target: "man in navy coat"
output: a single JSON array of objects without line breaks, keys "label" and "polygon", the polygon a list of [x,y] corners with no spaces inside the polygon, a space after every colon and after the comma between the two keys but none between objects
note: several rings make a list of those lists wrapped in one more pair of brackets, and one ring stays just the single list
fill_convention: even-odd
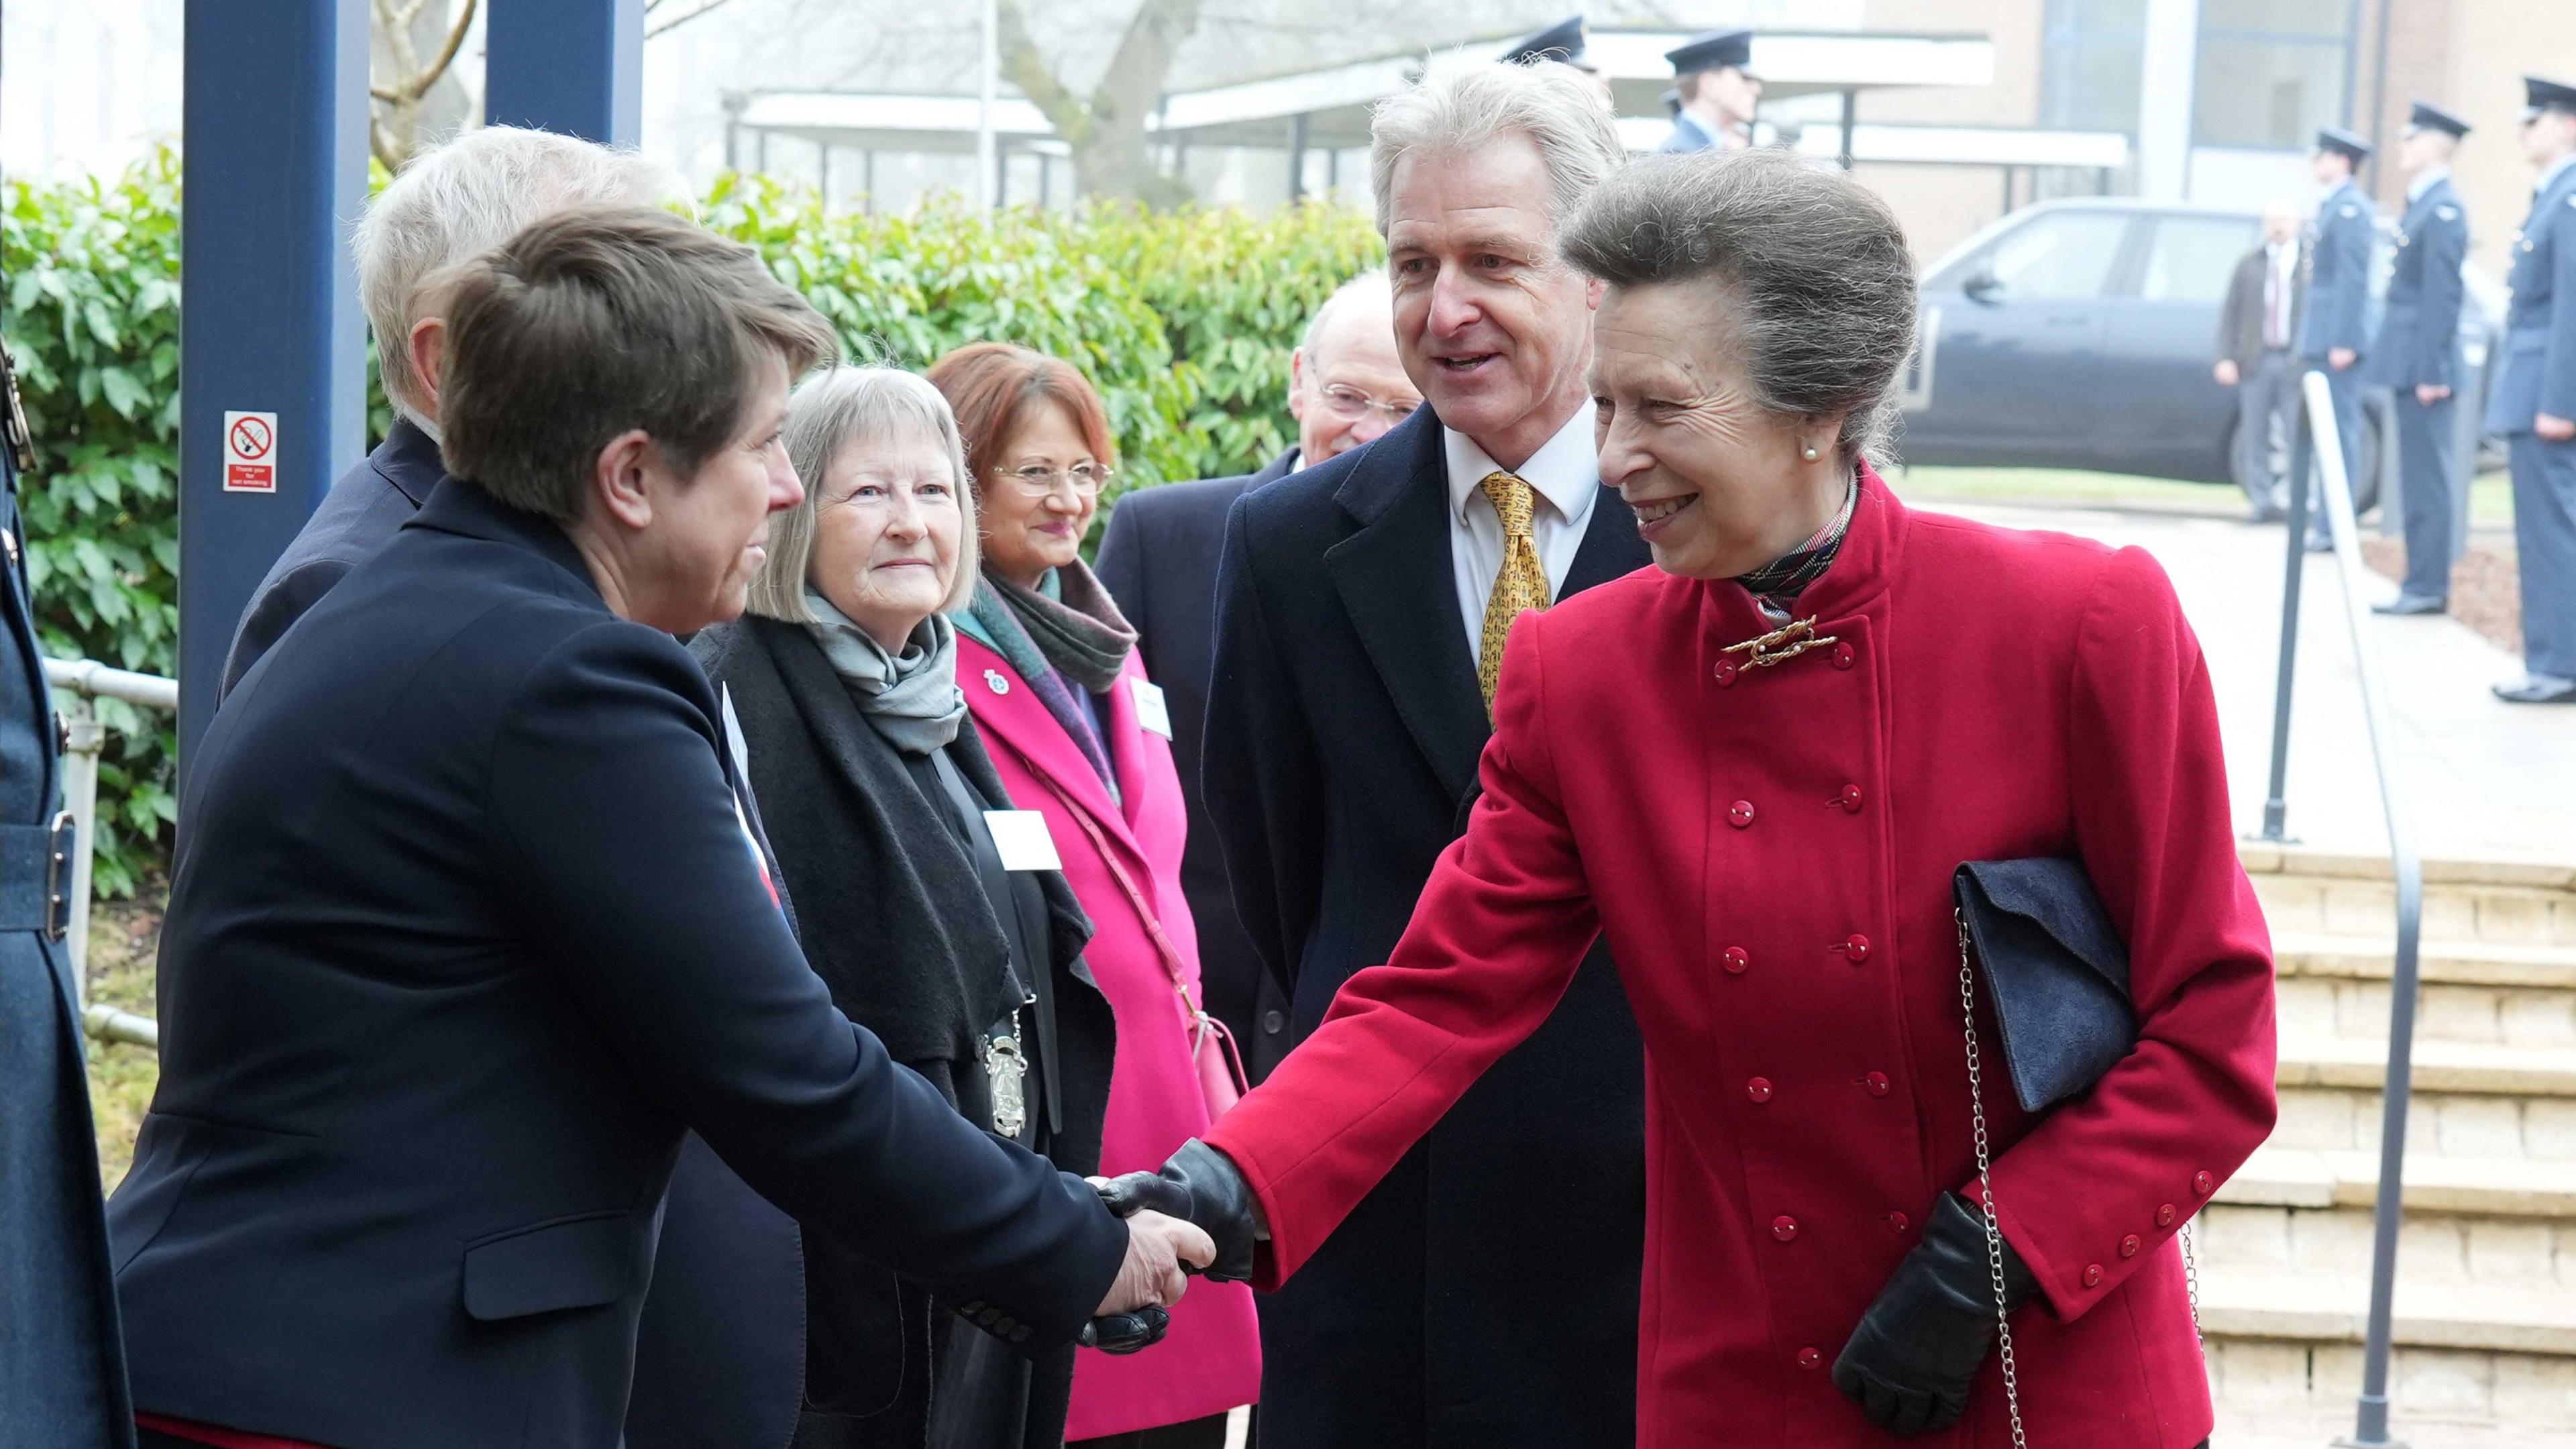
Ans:
[{"label": "man in navy coat", "polygon": [[2534,77],[2526,79],[2528,105],[2520,127],[2525,153],[2539,174],[2530,217],[2514,239],[2508,283],[2512,293],[2499,376],[2490,394],[2486,426],[2509,439],[2527,678],[2495,687],[2498,697],[2516,703],[2576,703],[2576,86]]},{"label": "man in navy coat", "polygon": [[[1227,522],[1203,763],[1204,789],[1245,929],[1291,997],[1291,1032],[1311,1034],[1343,981],[1388,958],[1440,853],[1460,834],[1489,730],[1488,695],[1511,618],[1649,563],[1631,512],[1600,482],[1587,371],[1595,289],[1555,254],[1558,213],[1625,160],[1609,115],[1566,68],[1443,61],[1372,122],[1399,353],[1427,404],[1376,442],[1243,495]],[[1633,1449],[1643,1214],[1643,1081],[1638,1028],[1606,951],[1596,947],[1552,1018],[1500,1064],[1384,1179],[1293,1281],[1263,1305],[1264,1449]],[[1580,1213],[1532,1197],[1529,1182],[1581,1183]]]},{"label": "man in navy coat", "polygon": [[1217,836],[1200,788],[1201,739],[1212,660],[1217,571],[1227,512],[1242,494],[1368,443],[1410,414],[1422,401],[1394,350],[1391,294],[1384,271],[1370,271],[1345,283],[1315,312],[1292,358],[1288,405],[1298,427],[1298,442],[1253,474],[1175,484],[1131,493],[1117,501],[1098,554],[1097,573],[1139,635],[1138,646],[1150,676],[1166,693],[1190,821],[1181,878],[1198,927],[1203,990],[1207,1007],[1234,1033],[1253,1081],[1263,1079],[1288,1048],[1287,998],[1279,981],[1265,968],[1236,917]]},{"label": "man in navy coat", "polygon": [[[2311,267],[2297,352],[2307,371],[2321,371],[2328,379],[2346,478],[2357,497],[2360,487],[2363,373],[2357,368],[2369,345],[2366,323],[2369,265],[2376,243],[2377,208],[2353,177],[2358,167],[2373,151],[2368,142],[2347,130],[2331,127],[2320,130],[2312,157],[2313,175],[2327,188],[2311,223],[2306,254]],[[2310,469],[2312,438],[2303,410],[2291,486],[2304,489]],[[2311,498],[2308,547],[2319,552],[2331,546],[2323,502]]]},{"label": "man in navy coat", "polygon": [[2445,110],[2417,101],[2398,156],[2409,177],[2407,207],[2399,226],[2383,321],[2371,347],[2370,378],[2392,389],[2398,439],[2407,571],[2398,599],[2374,608],[2388,614],[2438,614],[2446,608],[2450,566],[2458,550],[2453,410],[2457,371],[2457,330],[2464,294],[2462,271],[2470,238],[2465,209],[2450,180],[2449,162],[2469,125]]}]

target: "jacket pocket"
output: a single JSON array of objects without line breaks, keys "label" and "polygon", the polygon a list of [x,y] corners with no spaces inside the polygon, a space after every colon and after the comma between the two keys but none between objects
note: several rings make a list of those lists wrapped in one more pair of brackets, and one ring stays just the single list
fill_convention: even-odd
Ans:
[{"label": "jacket pocket", "polygon": [[462,1262],[462,1294],[465,1311],[477,1321],[495,1321],[566,1309],[601,1306],[615,1302],[634,1291],[639,1277],[634,1215],[622,1209],[559,1219],[484,1237],[465,1246]]},{"label": "jacket pocket", "polygon": [[148,1112],[139,1131],[133,1156],[135,1167],[109,1201],[107,1216],[111,1239],[112,1273],[120,1274],[165,1231],[192,1178],[209,1156],[213,1143],[212,1124],[191,1118]]}]

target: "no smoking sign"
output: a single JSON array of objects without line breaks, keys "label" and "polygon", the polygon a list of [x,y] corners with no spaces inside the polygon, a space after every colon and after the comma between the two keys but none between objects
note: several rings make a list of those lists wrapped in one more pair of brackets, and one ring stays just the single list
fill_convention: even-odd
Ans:
[{"label": "no smoking sign", "polygon": [[277,491],[277,448],[278,416],[275,412],[231,411],[224,413],[224,491],[273,494]]}]

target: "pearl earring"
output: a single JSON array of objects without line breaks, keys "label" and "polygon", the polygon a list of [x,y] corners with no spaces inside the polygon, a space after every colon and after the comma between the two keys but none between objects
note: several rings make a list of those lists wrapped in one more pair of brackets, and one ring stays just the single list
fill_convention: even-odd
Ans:
[{"label": "pearl earring", "polygon": [[1812,462],[1817,460],[1820,456],[1819,451],[1814,445],[1810,444],[1802,447],[1802,455],[1805,460]]}]

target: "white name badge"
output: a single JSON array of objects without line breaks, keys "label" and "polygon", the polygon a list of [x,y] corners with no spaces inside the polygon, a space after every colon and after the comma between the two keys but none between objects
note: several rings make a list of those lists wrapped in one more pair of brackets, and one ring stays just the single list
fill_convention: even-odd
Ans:
[{"label": "white name badge", "polygon": [[1062,864],[1043,813],[1029,810],[987,810],[983,814],[1005,871],[1061,870]]},{"label": "white name badge", "polygon": [[1142,678],[1131,677],[1129,681],[1140,726],[1169,740],[1173,738],[1173,730],[1164,689]]}]

